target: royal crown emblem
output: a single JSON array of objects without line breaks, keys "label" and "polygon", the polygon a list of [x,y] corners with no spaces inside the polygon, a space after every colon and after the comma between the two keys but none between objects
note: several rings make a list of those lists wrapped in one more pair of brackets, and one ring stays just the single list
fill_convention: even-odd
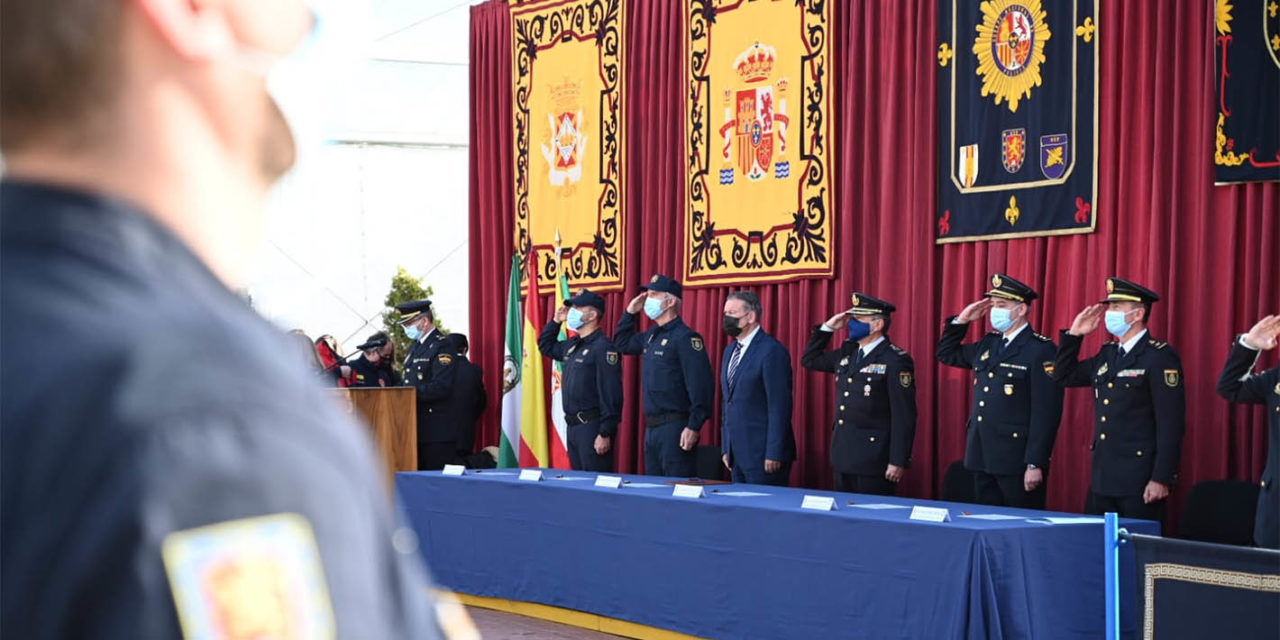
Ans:
[{"label": "royal crown emblem", "polygon": [[785,160],[787,149],[787,130],[789,123],[787,112],[786,94],[789,83],[787,78],[773,79],[778,56],[773,47],[756,42],[737,56],[733,63],[734,75],[743,88],[725,90],[722,95],[724,121],[719,131],[721,139],[721,184],[734,184],[737,173],[754,182],[768,178],[772,167],[775,179],[789,178],[789,161]]},{"label": "royal crown emblem", "polygon": [[992,275],[992,284],[994,288],[999,288],[1003,285],[1003,280],[999,274]]},{"label": "royal crown emblem", "polygon": [[1032,88],[1042,84],[1040,70],[1045,60],[1044,52],[1045,44],[1051,36],[1046,15],[1040,0],[989,0],[981,4],[983,22],[976,26],[976,35],[972,50],[978,60],[976,74],[982,77],[981,96],[994,95],[996,106],[1004,102],[1009,110],[1016,113],[1020,100],[1030,99]]},{"label": "royal crown emblem", "polygon": [[853,294],[851,299],[853,306],[857,307],[860,306],[860,297],[857,293]]},{"label": "royal crown emblem", "polygon": [[1109,294],[1114,293],[1114,282],[1112,278],[1108,278],[1106,284],[1107,293]]}]

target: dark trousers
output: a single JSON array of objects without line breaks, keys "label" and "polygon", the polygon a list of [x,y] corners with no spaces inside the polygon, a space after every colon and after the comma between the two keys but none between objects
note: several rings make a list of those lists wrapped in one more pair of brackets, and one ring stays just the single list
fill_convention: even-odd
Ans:
[{"label": "dark trousers", "polygon": [[481,452],[477,453],[461,452],[457,449],[457,443],[451,442],[418,442],[418,469],[423,470],[441,470],[446,465],[456,464],[464,466],[469,469],[490,469],[496,467],[496,463],[488,453]]},{"label": "dark trousers", "polygon": [[646,425],[644,448],[645,462],[645,473],[649,475],[684,478],[692,478],[696,476],[696,447],[691,451],[685,451],[680,448],[680,436],[687,423],[682,420],[663,423]]},{"label": "dark trousers", "polygon": [[732,482],[739,483],[779,486],[788,486],[791,462],[782,463],[778,471],[771,473],[765,471],[762,460],[754,464],[741,465],[738,460],[734,459],[732,469]]},{"label": "dark trousers", "polygon": [[978,504],[1030,509],[1045,509],[1048,474],[1044,474],[1042,483],[1034,490],[1030,492],[1025,491],[1023,474],[1009,475],[996,475],[978,471],[973,471],[976,500]]},{"label": "dark trousers", "polygon": [[874,495],[894,495],[896,491],[896,484],[886,479],[883,474],[875,475],[865,475],[835,472],[834,477],[835,490],[841,492],[856,493]]},{"label": "dark trousers", "polygon": [[1142,495],[1122,496],[1102,496],[1091,491],[1086,495],[1085,513],[1093,515],[1102,515],[1108,512],[1115,512],[1121,517],[1156,521],[1163,525],[1165,516],[1167,498],[1148,504],[1144,503]]},{"label": "dark trousers", "polygon": [[597,454],[595,450],[595,440],[599,433],[599,422],[568,426],[568,439],[567,448],[571,466],[573,470],[600,472],[613,472],[613,448],[608,454],[602,455]]}]

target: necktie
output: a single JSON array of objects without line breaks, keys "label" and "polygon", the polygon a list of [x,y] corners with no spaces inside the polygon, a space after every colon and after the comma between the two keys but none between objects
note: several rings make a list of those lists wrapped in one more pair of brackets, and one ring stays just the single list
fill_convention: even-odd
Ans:
[{"label": "necktie", "polygon": [[735,383],[735,378],[742,350],[741,342],[735,340],[734,347],[728,367],[727,375],[729,391],[732,391]]}]

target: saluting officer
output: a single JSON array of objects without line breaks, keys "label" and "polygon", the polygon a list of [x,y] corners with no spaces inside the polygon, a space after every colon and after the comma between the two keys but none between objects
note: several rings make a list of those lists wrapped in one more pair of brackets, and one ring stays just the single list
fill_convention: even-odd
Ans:
[{"label": "saluting officer", "polygon": [[434,317],[430,300],[421,300],[401,304],[396,307],[403,315],[401,322],[407,337],[413,341],[404,364],[404,383],[417,389],[417,439],[419,469],[441,469],[453,459],[455,451],[456,433],[452,425],[435,415],[436,409],[451,394],[453,376],[440,374],[453,364],[455,355],[442,351],[444,336],[434,324]]},{"label": "saluting officer", "polygon": [[[642,384],[646,432],[644,442],[646,474],[676,477],[694,477],[696,470],[696,452],[701,428],[710,416],[714,393],[712,370],[702,337],[680,319],[682,284],[664,275],[654,275],[649,284],[631,302],[617,324],[613,342],[620,352],[629,355],[643,355]],[[637,333],[637,314],[642,310],[655,324],[643,333]]]},{"label": "saluting officer", "polygon": [[[945,365],[974,370],[973,397],[969,418],[964,466],[974,475],[976,500],[981,504],[1040,509],[1045,507],[1047,473],[1061,417],[1063,392],[1050,376],[1057,350],[1051,339],[1033,331],[1028,322],[1029,306],[1039,295],[1030,287],[1006,274],[991,275],[991,288],[982,299],[967,306],[959,315],[946,319],[937,350],[937,359]],[[971,322],[981,319],[987,312],[994,329],[975,342],[961,344]]]},{"label": "saluting officer", "polygon": [[1253,542],[1260,547],[1280,548],[1280,489],[1276,485],[1280,471],[1280,365],[1258,373],[1252,373],[1261,351],[1275,349],[1280,331],[1280,316],[1271,315],[1263,318],[1246,334],[1233,341],[1230,353],[1221,373],[1217,386],[1218,393],[1233,403],[1265,404],[1268,423],[1268,453],[1257,504]]},{"label": "saluting officer", "polygon": [[385,334],[380,333],[372,336],[365,342],[357,346],[358,350],[362,352],[361,356],[347,361],[352,373],[349,379],[351,387],[383,387],[394,386],[389,370],[382,366],[381,354],[388,341]]},{"label": "saluting officer", "polygon": [[[546,357],[563,362],[563,407],[568,428],[568,452],[572,469],[608,472],[613,470],[612,444],[620,418],[623,403],[620,355],[599,325],[605,310],[604,298],[584,288],[557,310],[553,319],[546,324],[538,338],[539,348]],[[562,323],[578,335],[560,342],[558,337]]]},{"label": "saluting officer", "polygon": [[[814,328],[800,362],[808,369],[836,374],[836,412],[830,456],[837,491],[891,496],[910,462],[917,418],[916,392],[913,360],[907,351],[889,341],[887,335],[895,305],[860,292],[852,295],[852,308],[836,315]],[[836,350],[824,350],[833,335],[847,328],[847,339]]]},{"label": "saluting officer", "polygon": [[[1119,516],[1163,521],[1170,488],[1176,481],[1185,423],[1185,392],[1180,358],[1171,346],[1150,336],[1146,329],[1152,304],[1160,299],[1156,293],[1145,287],[1116,277],[1107,278],[1107,298],[1080,311],[1069,329],[1062,332],[1052,377],[1063,386],[1093,386],[1095,415],[1091,484],[1084,511],[1093,514],[1116,512]],[[1095,357],[1077,361],[1083,337],[1096,329],[1105,320],[1106,329],[1118,340],[1104,344]]]}]

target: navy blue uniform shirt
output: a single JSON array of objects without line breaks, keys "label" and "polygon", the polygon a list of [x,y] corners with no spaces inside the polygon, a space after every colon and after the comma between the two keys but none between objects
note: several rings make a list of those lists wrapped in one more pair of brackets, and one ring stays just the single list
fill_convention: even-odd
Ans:
[{"label": "navy blue uniform shirt", "polygon": [[714,384],[711,366],[702,337],[677,317],[665,325],[654,324],[643,333],[636,333],[637,314],[623,313],[615,331],[614,344],[621,353],[629,355],[643,355],[642,366],[643,411],[647,415],[674,413],[688,413],[686,428],[698,431],[710,416],[714,394]]},{"label": "navy blue uniform shirt", "polygon": [[563,407],[566,415],[587,415],[599,413],[598,419],[584,422],[599,422],[599,436],[612,437],[616,432],[623,404],[622,377],[619,353],[605,334],[599,329],[585,338],[577,337],[558,342],[560,323],[549,321],[538,337],[539,348],[544,355],[563,363]]}]

